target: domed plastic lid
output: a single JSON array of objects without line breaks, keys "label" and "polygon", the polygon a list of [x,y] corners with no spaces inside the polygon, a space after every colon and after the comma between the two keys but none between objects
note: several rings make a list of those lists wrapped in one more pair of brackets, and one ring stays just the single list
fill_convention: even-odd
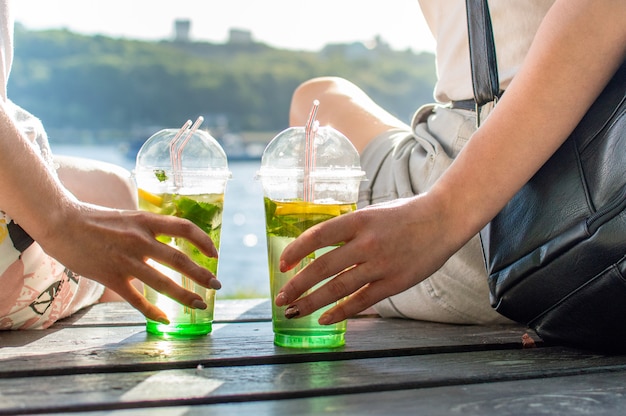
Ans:
[{"label": "domed plastic lid", "polygon": [[261,168],[257,175],[262,179],[270,177],[297,178],[302,178],[306,171],[317,181],[351,178],[358,180],[364,179],[365,173],[361,170],[359,154],[350,141],[338,131],[328,126],[324,126],[317,129],[312,140],[312,146],[307,150],[305,127],[291,127],[278,134],[267,146],[262,157]]},{"label": "domed plastic lid", "polygon": [[223,149],[217,141],[205,131],[199,130],[190,130],[164,129],[151,136],[143,145],[138,152],[134,174],[139,186],[147,190],[177,190],[183,188],[204,188],[207,181],[224,182],[232,176],[228,168],[227,157]]},{"label": "domed plastic lid", "polygon": [[365,177],[365,172],[361,171],[359,155],[350,141],[341,133],[330,127],[319,127],[307,137],[306,127],[291,127],[278,134],[268,145],[263,154],[261,166],[257,176],[261,181],[265,196],[275,201],[287,201],[300,200],[323,204],[342,203],[353,203],[357,201],[359,185]]}]

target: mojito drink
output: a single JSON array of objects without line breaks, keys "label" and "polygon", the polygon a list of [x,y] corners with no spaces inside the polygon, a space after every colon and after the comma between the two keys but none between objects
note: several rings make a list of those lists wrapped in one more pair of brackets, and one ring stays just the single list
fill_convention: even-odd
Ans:
[{"label": "mojito drink", "polygon": [[[165,312],[170,321],[169,325],[147,320],[147,331],[156,334],[187,335],[201,335],[211,332],[215,297],[215,290],[206,288],[164,265],[151,261],[151,265],[183,287],[200,295],[208,306],[204,311],[184,306],[146,285],[144,287],[144,293],[147,299]],[[223,205],[223,194],[209,194],[185,195],[165,193],[161,194],[153,194],[139,188],[139,209],[163,215],[170,215],[190,220],[209,235],[215,246],[219,250]],[[166,236],[157,236],[157,240],[175,247],[189,256],[193,261],[209,270],[216,276],[217,270],[217,259],[205,256],[192,244],[185,239]]]},{"label": "mojito drink", "polygon": [[[275,201],[265,197],[264,201],[265,205],[267,240],[271,297],[275,298],[282,286],[300,270],[323,254],[336,247],[327,247],[310,254],[296,267],[285,273],[281,273],[279,267],[280,257],[285,247],[294,240],[304,231],[314,225],[332,218],[356,210],[356,204],[322,204],[300,201],[291,201],[287,202]],[[327,306],[306,317],[291,319],[285,318],[284,313],[285,307],[278,307],[272,303],[272,317],[275,344],[286,347],[307,348],[328,348],[344,345],[347,322],[345,321],[332,325],[319,325],[318,320],[323,312],[334,305]],[[321,282],[317,287],[325,283]]]}]

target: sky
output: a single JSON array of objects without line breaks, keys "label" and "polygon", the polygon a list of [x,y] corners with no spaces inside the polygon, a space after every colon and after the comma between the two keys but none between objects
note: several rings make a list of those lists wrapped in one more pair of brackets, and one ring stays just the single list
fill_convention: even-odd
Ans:
[{"label": "sky", "polygon": [[387,0],[383,1],[363,0],[180,0],[13,0],[15,20],[31,30],[54,28],[64,28],[83,34],[96,34],[133,39],[150,40],[170,39],[173,34],[173,24],[176,19],[189,19],[191,23],[190,37],[194,40],[221,43],[227,41],[230,28],[250,30],[254,40],[279,48],[315,51],[330,43],[368,42],[378,35],[393,48],[399,50],[410,48],[415,51],[433,51],[434,43],[432,36],[423,20],[417,0]]}]

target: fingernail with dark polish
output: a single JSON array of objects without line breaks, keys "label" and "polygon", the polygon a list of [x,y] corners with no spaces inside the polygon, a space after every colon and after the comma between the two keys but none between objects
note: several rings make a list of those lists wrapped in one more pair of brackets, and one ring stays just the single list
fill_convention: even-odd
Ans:
[{"label": "fingernail with dark polish", "polygon": [[210,283],[210,287],[213,289],[217,290],[221,289],[222,286],[220,281],[216,279],[211,279]]},{"label": "fingernail with dark polish", "polygon": [[197,299],[193,301],[191,305],[194,309],[200,309],[204,310],[207,309],[207,304],[201,300]]},{"label": "fingernail with dark polish", "polygon": [[291,319],[296,317],[300,315],[300,312],[297,306],[298,305],[294,305],[292,306],[291,306],[286,309],[284,314],[287,319]]}]

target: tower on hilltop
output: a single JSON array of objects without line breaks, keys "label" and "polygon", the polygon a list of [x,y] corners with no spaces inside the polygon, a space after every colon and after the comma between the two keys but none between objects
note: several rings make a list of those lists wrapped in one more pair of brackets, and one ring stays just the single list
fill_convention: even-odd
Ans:
[{"label": "tower on hilltop", "polygon": [[188,19],[177,19],[174,23],[174,41],[179,42],[190,42],[190,35],[191,21]]}]

